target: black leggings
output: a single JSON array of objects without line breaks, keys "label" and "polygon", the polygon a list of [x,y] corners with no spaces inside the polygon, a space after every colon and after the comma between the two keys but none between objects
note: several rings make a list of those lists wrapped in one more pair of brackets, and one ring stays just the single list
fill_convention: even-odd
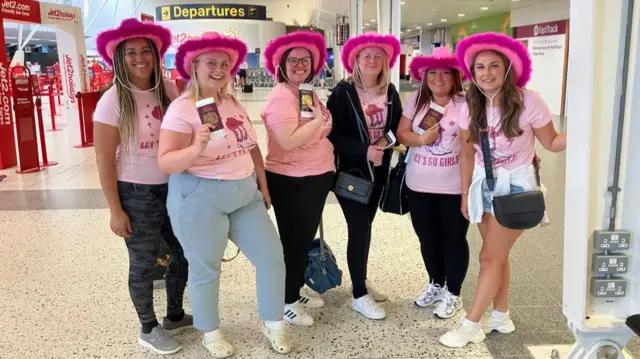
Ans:
[{"label": "black leggings", "polygon": [[372,223],[377,212],[378,204],[382,191],[382,185],[376,183],[370,198],[369,204],[365,205],[355,201],[338,197],[338,201],[343,211],[347,223],[348,231],[347,260],[353,288],[353,297],[357,299],[368,294],[366,286],[368,258],[371,240],[371,235]]},{"label": "black leggings", "polygon": [[459,296],[467,271],[469,263],[469,248],[466,236],[469,225],[469,221],[465,219],[461,212],[461,195],[437,194],[416,192],[409,189],[408,201],[413,227],[420,241],[422,255],[427,271],[432,282],[443,287],[447,285],[448,291],[454,295]]},{"label": "black leggings", "polygon": [[333,183],[334,173],[330,172],[320,175],[301,177],[291,177],[267,171],[266,175],[280,237],[283,247],[283,251],[286,270],[285,293],[285,304],[291,304],[300,299],[300,290],[304,284],[304,275],[308,260],[308,253],[317,231],[328,194]]}]

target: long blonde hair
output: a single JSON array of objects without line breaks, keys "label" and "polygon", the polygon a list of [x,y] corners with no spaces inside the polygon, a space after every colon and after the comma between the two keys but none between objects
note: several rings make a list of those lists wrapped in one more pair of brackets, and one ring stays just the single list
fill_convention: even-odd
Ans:
[{"label": "long blonde hair", "polygon": [[[137,150],[139,120],[134,97],[129,89],[132,85],[128,75],[125,58],[125,47],[126,41],[122,41],[117,47],[113,59],[114,81],[117,91],[120,114],[119,128],[120,144],[120,151],[124,153],[131,153]],[[161,119],[169,105],[170,101],[167,95],[160,67],[160,58],[159,53],[154,43],[150,39],[145,39],[152,50],[154,59],[153,64],[153,70],[151,80],[151,86],[155,87],[154,94],[160,109],[160,113]],[[129,156],[122,156],[125,160]]]},{"label": "long blonde hair", "polygon": [[[189,98],[195,102],[202,100],[200,85],[198,81],[196,70],[196,64],[198,61],[199,56],[194,59],[191,65],[191,76],[190,80],[187,85],[185,92],[188,94]],[[219,101],[224,98],[231,98],[236,104],[237,102],[234,96],[229,93],[228,88],[230,77],[225,84],[221,87],[220,92],[214,95],[216,101]]]},{"label": "long blonde hair", "polygon": [[[383,51],[383,65],[380,73],[377,78],[376,85],[378,88],[377,95],[382,95],[387,94],[390,82],[390,70],[388,64],[388,60],[386,52]],[[358,88],[366,88],[362,77],[362,73],[358,64],[359,55],[358,55],[355,62],[353,67],[354,69],[353,74],[346,80],[351,84]]]}]

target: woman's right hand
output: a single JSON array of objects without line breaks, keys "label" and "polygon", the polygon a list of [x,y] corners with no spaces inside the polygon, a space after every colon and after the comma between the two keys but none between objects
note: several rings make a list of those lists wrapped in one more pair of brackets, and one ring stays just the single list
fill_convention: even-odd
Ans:
[{"label": "woman's right hand", "polygon": [[376,146],[371,145],[368,147],[367,154],[367,159],[375,165],[373,166],[381,166],[384,153],[383,149],[380,148]]},{"label": "woman's right hand", "polygon": [[129,216],[121,209],[111,212],[110,221],[110,227],[113,232],[114,233],[119,236],[126,239],[129,238],[132,233],[132,231]]},{"label": "woman's right hand", "polygon": [[420,136],[420,140],[423,146],[424,145],[430,145],[436,141],[439,138],[440,134],[440,123],[438,122],[433,126],[428,129]]},{"label": "woman's right hand", "polygon": [[461,207],[461,211],[465,219],[469,220],[468,207],[468,194],[464,193],[460,196],[462,196]]},{"label": "woman's right hand", "polygon": [[210,130],[213,129],[213,126],[209,124],[204,124],[195,131],[194,136],[194,145],[197,150],[198,155],[202,153],[207,147],[208,143],[210,140]]}]

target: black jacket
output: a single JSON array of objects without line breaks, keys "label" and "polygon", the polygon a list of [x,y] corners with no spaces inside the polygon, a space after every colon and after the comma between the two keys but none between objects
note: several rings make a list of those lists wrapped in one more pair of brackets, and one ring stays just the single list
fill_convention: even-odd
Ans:
[{"label": "black jacket", "polygon": [[[370,144],[365,118],[356,88],[344,79],[334,88],[327,102],[327,107],[332,114],[333,122],[332,130],[328,138],[333,143],[337,171],[342,171],[372,180],[367,164],[367,151]],[[389,84],[387,95],[389,105],[385,133],[391,130],[397,139],[397,130],[402,114],[402,104],[398,93],[394,85]],[[385,151],[381,167],[373,167],[373,163],[369,163],[374,170],[375,184],[386,185],[392,154],[392,149]]]}]

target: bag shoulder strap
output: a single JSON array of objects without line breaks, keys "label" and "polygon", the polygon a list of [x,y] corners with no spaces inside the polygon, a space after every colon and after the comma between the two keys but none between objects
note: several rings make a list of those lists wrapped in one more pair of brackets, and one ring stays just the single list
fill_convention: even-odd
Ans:
[{"label": "bag shoulder strap", "polygon": [[[363,129],[364,125],[362,124],[364,123],[361,119],[348,91],[346,93],[350,104],[354,112],[358,126],[359,133],[362,143],[371,145],[370,139],[368,134],[365,133],[366,129]],[[369,160],[365,158],[366,163],[369,170],[372,181],[375,181],[374,173]],[[365,134],[367,138],[367,142],[364,139]]]},{"label": "bag shoulder strap", "polygon": [[[489,139],[488,130],[484,129],[480,130],[481,136],[481,147],[485,171],[486,181],[488,187],[490,192],[493,192],[495,188],[495,178],[493,172],[492,160],[491,155]],[[536,162],[535,155],[532,163],[534,167],[537,185],[540,186],[541,184],[539,169]]]}]

